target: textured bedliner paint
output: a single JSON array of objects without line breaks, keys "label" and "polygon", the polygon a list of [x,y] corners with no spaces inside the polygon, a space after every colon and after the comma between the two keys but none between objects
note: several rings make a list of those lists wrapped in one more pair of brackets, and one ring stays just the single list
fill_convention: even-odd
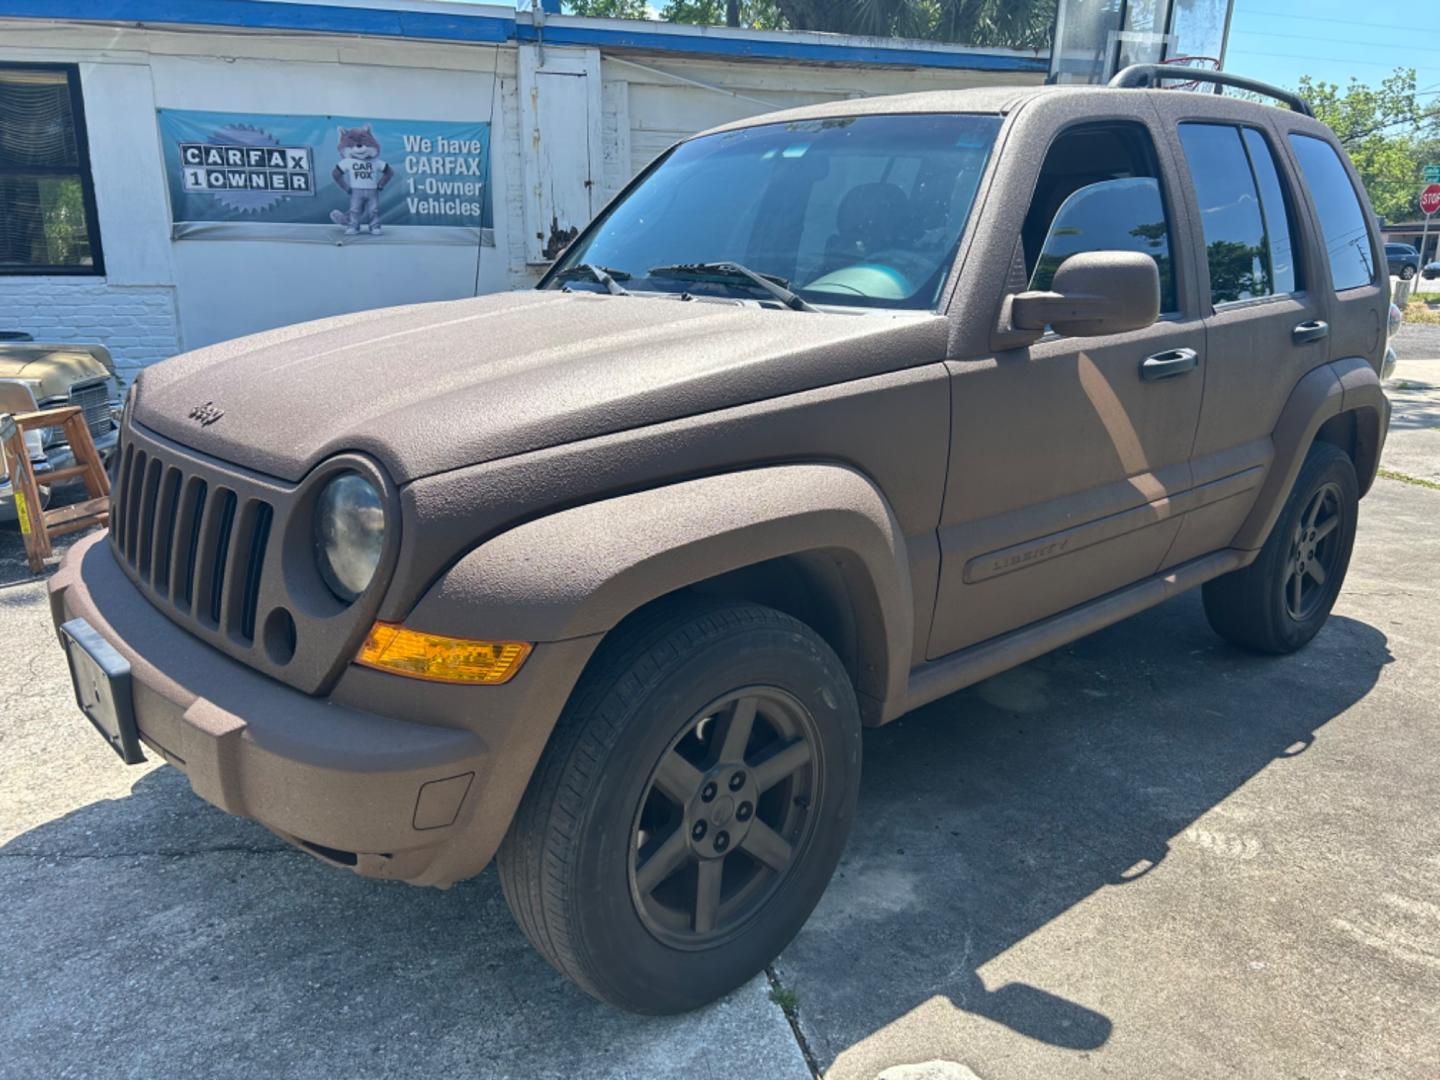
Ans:
[{"label": "textured bedliner paint", "polygon": [[[285,834],[358,849],[357,872],[443,886],[477,872],[497,848],[592,652],[649,601],[682,593],[777,608],[831,645],[859,694],[865,722],[880,723],[1225,573],[1273,562],[1267,540],[1316,438],[1350,454],[1363,490],[1374,470],[1390,410],[1378,381],[1383,346],[1293,345],[1293,323],[1323,317],[1347,333],[1377,322],[1389,301],[1386,279],[1335,295],[1310,196],[1286,148],[1291,131],[1332,139],[1313,118],[1214,95],[1066,88],[968,91],[822,104],[744,123],[894,112],[995,112],[1005,117],[939,305],[942,312],[802,313],[772,307],[548,290],[352,314],[213,346],[150,369],[140,379],[133,412],[134,447],[239,491],[273,500],[285,543],[267,553],[260,606],[293,609],[303,641],[291,659],[191,629],[174,603],[112,625],[144,624],[146,638],[116,642],[138,658],[169,655],[165,639],[229,651],[214,693],[194,684],[197,702],[270,675],[307,718],[326,705],[476,735],[489,752],[404,783],[386,811],[355,798],[337,809],[297,769],[226,755],[224,740],[276,741],[286,718],[179,706],[156,665],[137,664],[142,724],[186,744],[190,762],[230,761],[236,785],[258,780],[255,799],[235,804]],[[1022,340],[1005,321],[1025,276],[1015,274],[1017,245],[1046,155],[1062,132],[1099,123],[1148,131],[1170,218],[1177,312],[1135,332]],[[1305,295],[1213,309],[1199,204],[1175,129],[1195,117],[1262,130],[1296,202],[1294,251],[1305,272]],[[333,469],[374,462],[396,489],[384,565],[369,590],[344,612],[315,602],[306,496]],[[371,617],[455,635],[541,643],[512,684],[480,690],[400,679],[348,663]],[[102,559],[71,558],[53,581],[56,618],[88,612],[110,625],[117,581]],[[453,824],[410,835],[420,785],[475,772]],[[1146,356],[1192,347],[1196,364],[1159,383],[1141,377]],[[357,777],[312,756],[299,764],[348,791]],[[118,520],[145,521],[145,488],[134,486]],[[405,725],[380,724],[398,757],[406,755]],[[196,788],[211,798],[205,765]]]},{"label": "textured bedliner paint", "polygon": [[[202,349],[149,369],[141,376],[136,420],[186,446],[262,473],[295,482],[323,458],[348,449],[366,452],[382,463],[396,482],[613,432],[671,420],[939,360],[944,354],[948,324],[941,316],[910,313],[812,314],[725,303],[532,291],[369,312],[273,331]],[[188,415],[208,402],[225,415],[203,427]]]}]

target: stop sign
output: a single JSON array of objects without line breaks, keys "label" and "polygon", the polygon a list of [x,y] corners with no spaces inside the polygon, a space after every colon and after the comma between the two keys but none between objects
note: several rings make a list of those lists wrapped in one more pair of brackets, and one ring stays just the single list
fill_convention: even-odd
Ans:
[{"label": "stop sign", "polygon": [[1420,193],[1419,202],[1421,210],[1428,216],[1433,214],[1440,209],[1440,184],[1430,184]]}]

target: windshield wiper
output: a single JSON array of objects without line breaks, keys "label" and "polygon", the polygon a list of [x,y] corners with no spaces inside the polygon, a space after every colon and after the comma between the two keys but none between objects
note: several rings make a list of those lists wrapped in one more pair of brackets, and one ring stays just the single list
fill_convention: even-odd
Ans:
[{"label": "windshield wiper", "polygon": [[560,271],[554,278],[558,281],[564,281],[577,277],[587,277],[601,285],[612,295],[630,295],[629,291],[619,284],[619,280],[629,280],[631,276],[626,272],[589,263],[577,263]]},{"label": "windshield wiper", "polygon": [[817,311],[814,307],[788,288],[785,280],[758,273],[737,263],[728,261],[718,261],[682,264],[665,265],[648,268],[647,275],[682,280],[748,284],[759,288],[791,309],[801,311]]}]

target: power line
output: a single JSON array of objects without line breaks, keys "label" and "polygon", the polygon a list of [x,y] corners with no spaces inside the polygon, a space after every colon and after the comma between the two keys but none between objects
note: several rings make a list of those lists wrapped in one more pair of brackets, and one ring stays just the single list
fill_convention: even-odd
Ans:
[{"label": "power line", "polygon": [[1267,50],[1236,48],[1227,49],[1227,54],[1241,54],[1257,56],[1284,58],[1300,60],[1358,64],[1369,66],[1379,66],[1393,69],[1397,65],[1388,62],[1359,60],[1349,57],[1324,56],[1312,54],[1298,54],[1275,52]]},{"label": "power line", "polygon": [[[1440,33],[1440,30],[1430,30],[1402,24],[1379,23],[1369,20],[1359,20],[1311,15],[1307,13],[1302,17],[1305,22],[1329,22],[1370,27],[1376,29],[1391,29],[1404,31],[1408,34],[1419,33]],[[1247,5],[1246,14],[1289,19],[1293,20],[1297,17],[1295,12],[1279,12],[1252,8]]]},{"label": "power line", "polygon": [[1381,42],[1354,40],[1343,38],[1296,34],[1286,33],[1282,35],[1271,31],[1232,29],[1232,36],[1243,35],[1257,36],[1269,39],[1317,41],[1323,43],[1364,46],[1395,48],[1399,43],[1393,40]]}]

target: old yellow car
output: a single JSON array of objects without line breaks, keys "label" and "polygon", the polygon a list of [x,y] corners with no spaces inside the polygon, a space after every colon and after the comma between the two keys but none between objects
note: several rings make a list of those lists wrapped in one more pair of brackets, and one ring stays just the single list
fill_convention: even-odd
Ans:
[{"label": "old yellow car", "polygon": [[[108,459],[116,444],[118,435],[119,384],[109,351],[103,345],[46,343],[29,340],[27,335],[0,333],[0,413],[15,413],[74,404],[83,408],[89,430],[101,455]],[[42,496],[49,497],[44,475],[73,465],[73,453],[59,428],[27,433],[27,449],[42,487]],[[11,481],[4,468],[0,466],[0,522],[15,522],[16,514]]]}]

